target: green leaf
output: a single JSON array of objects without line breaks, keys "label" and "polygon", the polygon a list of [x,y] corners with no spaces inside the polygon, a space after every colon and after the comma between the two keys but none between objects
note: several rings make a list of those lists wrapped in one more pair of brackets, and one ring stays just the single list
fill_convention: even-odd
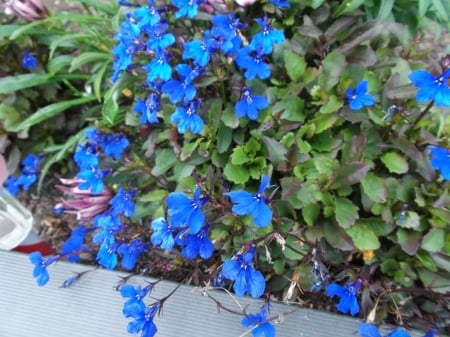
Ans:
[{"label": "green leaf", "polygon": [[16,128],[19,123],[21,119],[20,113],[14,107],[3,104],[0,104],[0,120],[2,120],[2,122],[3,126],[6,131],[12,131]]},{"label": "green leaf", "polygon": [[319,216],[321,208],[319,204],[310,204],[305,206],[301,209],[302,215],[302,216],[304,220],[308,226],[314,226]]},{"label": "green leaf", "polygon": [[308,181],[303,184],[302,184],[300,189],[297,193],[296,196],[299,201],[304,205],[308,205],[314,203],[321,200],[322,196],[322,194],[319,186],[316,182]]},{"label": "green leaf", "polygon": [[419,277],[422,282],[426,288],[430,288],[434,291],[442,294],[446,294],[450,293],[450,279],[440,273],[431,272],[427,269],[422,269],[418,270]]},{"label": "green leaf", "polygon": [[269,158],[271,162],[275,165],[277,165],[282,162],[287,160],[286,158],[287,150],[285,146],[279,142],[271,138],[266,136],[262,136],[262,139],[266,145],[269,154]]},{"label": "green leaf", "polygon": [[102,106],[102,115],[105,119],[110,125],[110,126],[114,126],[118,121],[119,110],[119,106],[117,102],[118,91],[116,86],[112,86],[105,94],[105,98],[104,102]]},{"label": "green leaf", "polygon": [[381,2],[379,10],[377,16],[377,18],[385,20],[392,12],[393,7],[395,0],[381,0]]},{"label": "green leaf", "polygon": [[336,122],[339,118],[338,114],[336,113],[330,113],[328,114],[322,114],[313,119],[313,120],[309,123],[314,124],[315,128],[314,134],[319,134],[332,127],[336,124]]},{"label": "green leaf", "polygon": [[304,110],[305,104],[303,100],[297,96],[289,96],[277,102],[272,108],[272,115],[281,114],[280,118],[285,120],[297,122],[303,122],[305,119]]},{"label": "green leaf", "polygon": [[361,250],[375,250],[380,247],[380,243],[376,234],[365,225],[357,222],[356,224],[346,230],[346,232],[352,239],[356,247]]},{"label": "green leaf", "polygon": [[176,156],[173,150],[171,149],[163,149],[158,152],[157,152],[155,160],[155,165],[152,170],[151,173],[156,176],[159,176],[165,173],[174,165],[177,160]]},{"label": "green leaf", "polygon": [[336,50],[326,56],[322,63],[323,65],[323,70],[318,79],[320,88],[325,91],[330,91],[339,81],[347,65],[346,61],[345,56]]},{"label": "green leaf", "polygon": [[407,162],[404,157],[401,156],[397,153],[393,152],[389,152],[384,154],[380,157],[381,160],[387,168],[391,173],[403,174],[408,172],[409,167]]},{"label": "green leaf", "polygon": [[440,21],[444,23],[448,23],[449,19],[449,16],[447,15],[448,11],[447,10],[441,1],[442,0],[432,0],[433,5],[435,14]]},{"label": "green leaf", "polygon": [[283,254],[287,259],[294,260],[300,260],[305,257],[309,250],[309,247],[299,240],[293,236],[288,236],[286,239],[286,246],[284,250],[283,249]]},{"label": "green leaf", "polygon": [[398,243],[404,252],[405,252],[409,255],[414,256],[417,252],[420,246],[420,243],[422,236],[419,232],[405,229],[399,228],[396,233]]},{"label": "green leaf", "polygon": [[141,202],[152,202],[159,201],[163,199],[168,195],[168,191],[165,189],[155,189],[145,194],[144,194],[138,198],[138,201]]},{"label": "green leaf", "polygon": [[67,67],[69,67],[74,58],[74,56],[70,55],[60,55],[50,60],[47,64],[47,69],[49,73],[54,74]]},{"label": "green leaf", "polygon": [[251,160],[250,159],[245,151],[243,146],[238,146],[236,147],[235,147],[231,156],[231,163],[234,165],[241,165],[249,162]]},{"label": "green leaf", "polygon": [[348,228],[352,226],[359,217],[358,212],[359,208],[355,205],[347,198],[336,198],[335,203],[335,213],[336,219],[339,225],[343,228]]},{"label": "green leaf", "polygon": [[231,144],[232,138],[232,129],[228,127],[223,123],[221,123],[218,130],[217,139],[217,150],[219,154],[223,153],[227,151]]},{"label": "green leaf", "polygon": [[330,188],[337,189],[345,186],[349,186],[360,182],[365,176],[370,168],[368,164],[357,162],[346,164],[340,167],[336,170],[334,180],[332,183]]},{"label": "green leaf", "polygon": [[333,247],[343,251],[349,251],[355,248],[351,238],[345,231],[343,228],[337,226],[327,222],[324,225],[324,235],[327,242]]},{"label": "green leaf", "polygon": [[24,75],[10,76],[0,78],[0,94],[7,94],[12,93],[15,91],[40,85],[50,82],[51,75],[47,74],[22,74]]},{"label": "green leaf", "polygon": [[427,11],[431,4],[431,0],[419,0],[418,12],[418,16],[420,17],[424,17]]},{"label": "green leaf", "polygon": [[94,96],[89,96],[66,101],[58,102],[47,106],[40,109],[27,118],[15,127],[13,131],[18,132],[25,130],[35,125],[51,118],[57,115],[74,106],[81,105],[92,101],[96,99]]},{"label": "green leaf", "polygon": [[351,12],[355,10],[361,5],[364,3],[364,0],[344,0],[341,4],[337,9],[333,15],[333,18],[335,18],[345,13]]},{"label": "green leaf", "polygon": [[444,242],[445,234],[444,230],[440,229],[432,228],[424,237],[421,244],[421,248],[429,252],[439,252],[444,246]]},{"label": "green leaf", "polygon": [[248,181],[250,176],[248,170],[244,167],[240,165],[234,165],[230,163],[227,163],[224,169],[224,174],[226,178],[227,179],[237,184],[242,184]]},{"label": "green leaf", "polygon": [[372,172],[368,172],[365,177],[361,181],[361,185],[364,192],[370,200],[380,203],[384,203],[387,198],[387,187],[384,180],[378,177]]},{"label": "green leaf", "polygon": [[111,53],[99,52],[85,52],[74,58],[72,62],[70,67],[69,72],[71,72],[81,67],[86,64],[99,62],[103,63],[104,62],[112,61],[113,59],[112,55]]},{"label": "green leaf", "polygon": [[296,82],[300,80],[306,68],[306,63],[303,57],[302,57],[295,53],[290,50],[287,50],[284,54],[284,61],[286,70],[288,75],[291,79],[292,80]]},{"label": "green leaf", "polygon": [[72,34],[68,34],[62,35],[62,36],[52,40],[52,41],[49,48],[50,48],[50,54],[49,59],[53,58],[53,55],[57,48],[62,46],[63,47],[75,47],[76,45],[75,41],[82,39],[87,40],[92,37],[90,35],[83,33],[74,33]]},{"label": "green leaf", "polygon": [[236,115],[234,110],[235,109],[230,106],[223,110],[222,115],[222,122],[228,127],[232,129],[239,127],[239,119]]}]

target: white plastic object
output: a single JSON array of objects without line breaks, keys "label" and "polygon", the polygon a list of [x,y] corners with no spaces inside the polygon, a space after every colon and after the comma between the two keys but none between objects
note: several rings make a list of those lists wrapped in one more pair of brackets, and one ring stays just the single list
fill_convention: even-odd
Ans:
[{"label": "white plastic object", "polygon": [[27,209],[13,196],[2,186],[0,186],[0,249],[10,250],[21,244],[23,240],[27,237],[31,230],[33,225],[33,217],[29,210]]}]

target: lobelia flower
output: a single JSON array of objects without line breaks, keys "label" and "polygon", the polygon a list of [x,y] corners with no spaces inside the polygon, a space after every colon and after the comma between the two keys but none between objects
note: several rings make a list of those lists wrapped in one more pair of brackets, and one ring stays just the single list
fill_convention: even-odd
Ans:
[{"label": "lobelia flower", "polygon": [[35,56],[27,52],[23,52],[21,56],[21,62],[22,68],[27,69],[35,69],[37,64],[37,61]]},{"label": "lobelia flower", "polygon": [[252,89],[248,87],[244,87],[242,96],[240,101],[235,104],[235,111],[237,116],[240,117],[247,116],[251,120],[256,120],[258,117],[259,110],[267,108],[268,104],[267,100],[264,96],[258,95],[252,95]]},{"label": "lobelia flower", "polygon": [[450,107],[450,89],[447,84],[450,77],[450,69],[446,69],[442,74],[434,75],[428,71],[422,70],[415,71],[410,74],[409,78],[415,86],[419,88],[416,94],[416,100],[420,103],[425,103],[429,101],[433,100],[438,107]]},{"label": "lobelia flower", "polygon": [[262,54],[268,54],[272,53],[273,49],[273,45],[281,43],[286,39],[283,32],[272,28],[269,22],[267,17],[262,18],[256,18],[257,23],[261,26],[261,31],[257,33],[253,36],[249,46],[251,50],[256,51]]},{"label": "lobelia flower", "polygon": [[244,77],[248,80],[252,80],[257,77],[261,79],[265,79],[270,76],[271,72],[269,65],[262,60],[264,55],[261,50],[253,51],[249,46],[242,48],[238,51],[235,60],[236,64],[241,68],[245,69]]},{"label": "lobelia flower", "polygon": [[[361,323],[358,327],[358,333],[363,337],[382,337],[378,329],[374,324],[370,323]],[[386,335],[384,336],[387,337],[410,337],[410,335],[402,328],[398,327]],[[423,337],[433,337],[437,334],[437,330],[433,328],[428,331]]]},{"label": "lobelia flower", "polygon": [[258,190],[256,194],[254,194],[241,190],[224,193],[224,195],[229,196],[233,204],[232,212],[238,215],[248,215],[252,217],[255,224],[260,227],[265,227],[269,225],[272,219],[272,212],[270,208],[267,204],[267,200],[264,194],[265,189],[268,187],[270,177],[266,176],[263,176]]},{"label": "lobelia flower", "polygon": [[29,254],[29,259],[32,264],[34,264],[33,275],[37,280],[38,286],[44,286],[49,280],[49,274],[46,268],[60,259],[60,256],[58,255],[51,256],[45,259],[42,256],[41,252],[37,251]]},{"label": "lobelia flower", "polygon": [[22,168],[21,169],[22,174],[18,177],[15,183],[17,185],[27,191],[31,186],[33,184],[37,181],[39,170],[39,164],[43,157],[44,156],[37,156],[33,154],[29,154],[22,160],[21,164]]},{"label": "lobelia flower", "polygon": [[81,182],[79,183],[78,188],[81,190],[89,190],[92,194],[97,195],[101,193],[104,190],[105,186],[103,182],[103,177],[111,173],[110,169],[105,170],[101,170],[101,169],[95,166],[91,166],[86,168],[85,168],[78,173],[77,178],[79,178]]},{"label": "lobelia flower", "polygon": [[179,9],[176,13],[175,11],[175,15],[176,19],[186,17],[191,19],[196,17],[198,12],[198,6],[206,2],[203,0],[173,0],[172,2],[174,6],[178,8]]},{"label": "lobelia flower", "polygon": [[359,305],[357,299],[357,292],[362,282],[359,278],[351,284],[347,283],[343,287],[337,284],[333,283],[329,284],[326,288],[326,292],[327,296],[331,297],[338,296],[340,299],[339,303],[336,306],[339,311],[343,313],[349,313],[354,316],[359,313]]},{"label": "lobelia flower", "polygon": [[141,114],[139,120],[142,124],[149,124],[158,123],[158,119],[157,114],[161,107],[160,95],[155,92],[151,92],[145,100],[138,99],[134,107],[134,112]]},{"label": "lobelia flower", "polygon": [[147,71],[147,80],[149,83],[154,81],[159,78],[163,81],[166,81],[170,79],[172,75],[172,68],[168,62],[169,56],[165,52],[161,50],[157,50],[153,58],[148,65],[144,66],[143,69]]},{"label": "lobelia flower", "polygon": [[242,318],[241,322],[242,326],[247,328],[252,327],[251,331],[254,337],[275,337],[276,333],[275,326],[268,321],[267,318],[269,311],[269,304],[270,303],[266,302],[258,313],[254,314],[247,314]]},{"label": "lobelia flower", "polygon": [[126,138],[122,135],[119,135],[107,134],[102,144],[102,148],[105,154],[117,160],[121,159],[122,154],[124,150],[128,147],[129,143],[128,139]]},{"label": "lobelia flower", "polygon": [[155,26],[151,26],[150,28],[145,30],[148,36],[147,43],[147,49],[155,52],[158,50],[164,50],[166,49],[175,43],[175,38],[173,34],[169,33],[164,33],[167,31],[168,25],[166,22],[160,21]]},{"label": "lobelia flower", "polygon": [[198,186],[194,192],[193,199],[188,198],[183,192],[174,192],[170,193],[166,200],[166,204],[168,208],[168,214],[170,218],[171,225],[175,227],[189,227],[189,234],[197,234],[205,221],[205,217],[202,212],[201,209],[205,203],[209,200],[209,196],[201,197],[201,190]]},{"label": "lobelia flower", "polygon": [[442,147],[434,146],[429,146],[428,149],[431,154],[431,158],[430,163],[433,168],[440,171],[442,176],[446,180],[450,180],[450,149]]},{"label": "lobelia flower", "polygon": [[204,123],[200,116],[196,112],[201,102],[200,98],[192,102],[185,103],[185,107],[177,107],[174,113],[169,117],[172,122],[177,124],[177,128],[179,133],[183,134],[189,130],[193,133],[197,134],[201,133],[204,127]]},{"label": "lobelia flower", "polygon": [[123,313],[126,318],[132,317],[135,321],[130,322],[127,327],[127,331],[132,334],[141,332],[141,337],[151,337],[155,335],[157,331],[157,328],[153,321],[156,314],[160,308],[160,303],[158,302],[151,305],[147,306],[142,302],[137,302],[128,306],[127,308]]},{"label": "lobelia flower", "polygon": [[192,85],[192,81],[197,78],[200,73],[199,67],[196,67],[196,69],[191,69],[189,65],[185,64],[178,64],[176,68],[180,80],[176,80],[172,79],[166,82],[162,85],[161,90],[164,94],[168,95],[171,102],[176,103],[181,101],[184,99],[190,101],[194,98],[197,92],[196,86]]},{"label": "lobelia flower", "polygon": [[63,213],[76,215],[78,220],[90,220],[107,210],[110,206],[109,203],[112,197],[112,192],[105,184],[102,191],[94,196],[89,189],[83,191],[76,186],[83,181],[77,178],[69,179],[61,179],[59,180],[65,185],[56,185],[55,187],[70,197],[70,199],[65,199],[61,198],[61,202],[55,205],[55,209],[61,209]]},{"label": "lobelia flower", "polygon": [[174,228],[163,218],[162,217],[155,219],[151,222],[151,226],[154,231],[150,239],[153,245],[154,245],[167,250],[171,250],[174,246],[175,242],[173,235]]},{"label": "lobelia flower", "polygon": [[137,303],[141,303],[144,298],[150,293],[153,288],[153,284],[150,284],[143,288],[139,285],[135,287],[131,285],[124,285],[120,290],[121,296],[125,298],[130,298],[124,304],[123,309],[124,316],[127,311],[129,311],[129,307],[134,304]]},{"label": "lobelia flower", "polygon": [[131,240],[128,244],[124,243],[120,244],[116,252],[122,255],[122,260],[121,264],[124,269],[128,270],[132,270],[135,266],[138,259],[141,253],[142,253],[148,249],[148,246],[139,238]]},{"label": "lobelia flower", "polygon": [[116,253],[117,247],[117,243],[108,241],[109,240],[105,240],[100,246],[99,250],[98,251],[96,259],[97,263],[110,270],[112,270],[116,267],[118,260],[117,254]]},{"label": "lobelia flower", "polygon": [[109,202],[111,206],[111,211],[113,215],[117,215],[122,214],[128,217],[132,217],[135,211],[135,203],[132,201],[138,189],[134,188],[127,192],[126,193],[122,187],[120,187],[117,193]]},{"label": "lobelia flower", "polygon": [[88,144],[84,145],[78,144],[77,149],[73,156],[74,160],[78,166],[81,170],[87,168],[94,166],[97,166],[99,162],[98,157],[98,155],[95,146]]},{"label": "lobelia flower", "polygon": [[197,40],[193,40],[189,42],[183,44],[182,60],[190,59],[194,60],[199,66],[204,67],[209,63],[212,54],[218,50],[218,45],[217,41],[209,29],[204,32],[204,38],[202,42]]},{"label": "lobelia flower", "polygon": [[281,9],[286,9],[291,7],[289,1],[285,0],[269,0],[268,2],[272,4]]},{"label": "lobelia flower", "polygon": [[207,236],[207,234],[209,227],[205,226],[196,234],[190,234],[186,231],[180,232],[175,239],[176,243],[182,247],[181,254],[187,259],[195,259],[198,255],[203,259],[209,259],[212,255],[214,250],[214,246],[211,241]]},{"label": "lobelia flower", "polygon": [[345,98],[349,101],[349,105],[350,109],[355,110],[359,110],[365,106],[371,106],[375,104],[375,99],[372,95],[368,93],[368,82],[364,80],[356,84],[355,91],[351,87],[347,88]]},{"label": "lobelia flower", "polygon": [[92,241],[98,244],[106,242],[111,245],[113,245],[115,241],[115,234],[122,230],[124,227],[120,221],[119,217],[116,215],[114,215],[110,212],[106,212],[96,216],[93,221],[93,225],[97,228],[102,229],[94,235]]},{"label": "lobelia flower", "polygon": [[241,23],[239,18],[235,18],[234,13],[228,13],[227,15],[223,14],[218,14],[212,17],[211,21],[214,27],[211,30],[212,35],[216,38],[219,44],[220,50],[228,55],[236,53],[241,47],[242,43],[242,38],[238,34],[238,30],[245,28],[245,24]]},{"label": "lobelia flower", "polygon": [[257,298],[263,295],[265,288],[265,280],[262,274],[251,266],[254,256],[255,248],[253,245],[245,254],[234,254],[232,258],[227,259],[224,263],[222,270],[223,277],[234,281],[233,288],[238,297],[243,297],[248,292],[252,297]]},{"label": "lobelia flower", "polygon": [[91,249],[84,245],[84,240],[86,235],[94,229],[85,227],[82,223],[71,231],[71,235],[63,244],[61,250],[61,255],[68,257],[69,262],[77,262],[80,258],[80,251],[88,251]]},{"label": "lobelia flower", "polygon": [[20,190],[20,186],[17,182],[17,178],[12,176],[9,176],[6,180],[3,185],[8,191],[11,195],[16,195],[18,194]]}]

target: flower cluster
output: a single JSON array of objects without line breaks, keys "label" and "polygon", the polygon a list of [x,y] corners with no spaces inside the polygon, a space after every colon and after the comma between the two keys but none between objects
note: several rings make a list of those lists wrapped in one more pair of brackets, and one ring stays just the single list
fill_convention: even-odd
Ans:
[{"label": "flower cluster", "polygon": [[16,195],[21,190],[27,190],[37,181],[38,175],[40,171],[39,166],[40,163],[43,158],[41,155],[37,156],[33,154],[29,154],[22,160],[21,165],[21,175],[17,177],[13,176],[9,176],[7,180],[3,184],[12,195]]}]

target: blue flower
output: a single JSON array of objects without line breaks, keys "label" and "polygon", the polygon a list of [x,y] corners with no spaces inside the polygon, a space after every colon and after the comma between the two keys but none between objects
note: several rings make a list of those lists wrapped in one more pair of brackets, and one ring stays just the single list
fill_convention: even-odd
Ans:
[{"label": "blue flower", "polygon": [[263,61],[263,55],[260,50],[256,51],[252,51],[249,47],[244,47],[239,50],[235,59],[235,61],[239,67],[245,69],[244,77],[248,80],[252,80],[256,77],[261,79],[265,79],[270,76],[271,72],[269,65]]},{"label": "blue flower", "polygon": [[[363,337],[382,337],[378,329],[374,324],[368,323],[361,323],[358,327],[358,333]],[[410,337],[410,336],[404,329],[400,328],[397,328],[388,334],[384,336],[386,337]]]},{"label": "blue flower", "polygon": [[353,110],[359,110],[365,106],[371,106],[375,104],[375,100],[373,96],[367,93],[368,89],[368,82],[364,80],[357,83],[355,90],[354,91],[351,87],[347,88],[345,97],[349,102],[349,107]]},{"label": "blue flower", "polygon": [[218,48],[216,39],[212,35],[212,33],[207,29],[204,34],[204,38],[202,42],[197,40],[193,40],[189,42],[183,44],[183,48],[182,59],[184,60],[189,59],[193,59],[199,66],[204,67],[209,63],[211,56],[213,52],[217,51]]},{"label": "blue flower", "polygon": [[162,85],[161,89],[164,94],[168,95],[171,102],[176,103],[184,99],[190,101],[195,97],[197,90],[193,84],[192,86],[192,82],[200,73],[199,68],[192,70],[189,65],[185,64],[180,64],[175,67],[179,76],[180,80],[170,80],[166,82]]},{"label": "blue flower", "polygon": [[137,100],[134,109],[135,112],[141,114],[139,119],[142,124],[153,123],[158,123],[158,119],[157,114],[161,107],[160,99],[160,95],[152,91],[148,96],[145,101],[140,99]]},{"label": "blue flower", "polygon": [[105,240],[100,246],[96,259],[99,264],[106,268],[110,270],[112,270],[116,267],[118,260],[117,254],[116,253],[117,245],[114,241],[114,243],[109,242]]},{"label": "blue flower", "polygon": [[151,306],[147,306],[142,302],[137,302],[128,306],[124,313],[125,316],[134,318],[134,321],[130,322],[127,327],[127,331],[131,334],[142,332],[141,337],[152,337],[157,333],[157,328],[153,321],[155,316],[158,311],[160,307],[159,301]]},{"label": "blue flower", "polygon": [[267,204],[267,200],[264,194],[264,190],[268,187],[269,180],[269,176],[263,176],[258,190],[256,194],[254,194],[241,190],[229,192],[223,194],[229,196],[233,204],[232,210],[234,214],[241,215],[248,215],[252,216],[255,224],[260,227],[265,227],[269,225],[272,219],[272,212],[270,208]]},{"label": "blue flower", "polygon": [[193,199],[188,198],[183,192],[174,192],[170,193],[166,200],[166,204],[168,208],[168,215],[169,215],[171,224],[175,227],[189,227],[189,234],[197,234],[205,221],[205,217],[202,212],[201,209],[205,203],[209,200],[209,196],[201,197],[201,190],[198,186],[194,192]]},{"label": "blue flower", "polygon": [[359,305],[357,299],[357,293],[362,281],[358,278],[353,284],[346,283],[343,287],[337,284],[333,283],[329,284],[326,288],[326,292],[327,296],[331,297],[338,296],[340,300],[336,307],[340,312],[345,313],[349,312],[353,316],[359,313]]},{"label": "blue flower", "polygon": [[95,149],[95,146],[88,144],[84,145],[78,144],[77,150],[76,151],[73,157],[75,162],[81,170],[88,168],[97,166],[99,161],[98,159],[98,155]]},{"label": "blue flower", "polygon": [[102,148],[105,154],[112,157],[113,158],[118,160],[121,159],[122,154],[124,150],[128,147],[129,143],[128,139],[126,138],[122,135],[118,135],[108,134],[110,135],[106,135],[104,142],[102,144]]},{"label": "blue flower", "polygon": [[121,296],[125,298],[130,298],[124,304],[123,309],[123,313],[126,317],[126,315],[129,310],[130,306],[136,303],[141,303],[144,298],[149,294],[153,288],[153,284],[150,284],[143,288],[139,285],[135,287],[131,285],[124,285],[120,290]]},{"label": "blue flower", "polygon": [[196,113],[201,102],[200,98],[195,101],[187,103],[187,107],[177,107],[174,113],[169,117],[172,122],[177,124],[177,128],[179,133],[183,134],[189,130],[195,134],[201,133],[204,127],[204,123],[201,117]]},{"label": "blue flower", "polygon": [[116,215],[114,215],[110,212],[106,212],[96,216],[93,221],[93,225],[97,228],[99,228],[102,230],[94,235],[92,241],[95,243],[102,243],[106,242],[111,245],[116,241],[114,235],[118,232],[124,228],[120,221],[119,217]]},{"label": "blue flower", "polygon": [[450,149],[449,149],[442,147],[433,146],[429,146],[428,148],[431,154],[431,158],[430,162],[432,167],[437,170],[440,170],[442,177],[446,180],[450,180]]},{"label": "blue flower", "polygon": [[80,256],[80,250],[89,250],[84,245],[85,235],[93,230],[86,227],[82,224],[79,226],[71,230],[71,236],[63,243],[61,251],[61,255],[68,256],[69,262],[75,262],[79,260]]},{"label": "blue flower", "polygon": [[262,18],[264,19],[258,18],[256,19],[257,23],[261,26],[261,31],[257,33],[253,36],[249,46],[251,50],[260,52],[262,54],[268,54],[272,53],[273,49],[273,45],[276,44],[282,43],[285,39],[283,32],[272,28],[269,22],[267,17]]},{"label": "blue flower", "polygon": [[252,95],[252,89],[248,87],[244,87],[242,96],[241,100],[236,103],[235,108],[236,115],[239,117],[247,116],[251,120],[256,120],[258,117],[259,110],[267,108],[268,104],[267,100],[264,96],[256,95]]},{"label": "blue flower", "polygon": [[248,292],[252,297],[257,298],[263,295],[265,288],[265,280],[262,274],[251,266],[254,257],[255,247],[253,246],[244,254],[236,254],[231,258],[227,259],[224,263],[222,270],[223,276],[227,279],[234,280],[233,289],[238,297],[243,297]]},{"label": "blue flower", "polygon": [[112,214],[115,215],[123,214],[127,217],[132,217],[135,211],[135,204],[133,199],[137,191],[138,190],[135,188],[126,193],[122,187],[120,187],[116,195],[110,200],[109,204],[112,206],[111,209]]},{"label": "blue flower", "polygon": [[148,72],[147,76],[147,80],[149,83],[159,78],[164,81],[170,80],[172,73],[172,69],[168,61],[168,55],[162,51],[157,50],[153,58],[148,65],[147,65],[142,68]]},{"label": "blue flower", "polygon": [[424,70],[420,70],[412,72],[409,76],[409,78],[415,86],[419,88],[416,94],[416,98],[419,103],[425,103],[429,101],[433,100],[438,107],[450,107],[450,89],[447,85],[447,82],[450,77],[450,69],[448,69],[442,74],[434,75],[429,72]]},{"label": "blue flower", "polygon": [[148,249],[148,246],[139,238],[131,240],[128,244],[124,243],[120,244],[116,252],[122,255],[122,260],[121,264],[124,269],[128,270],[132,270],[135,266],[138,259],[141,253],[142,253]]},{"label": "blue flower", "polygon": [[11,195],[16,195],[18,194],[20,190],[20,186],[17,182],[17,178],[12,176],[9,176],[3,185],[8,191]]},{"label": "blue flower", "polygon": [[22,160],[21,165],[21,170],[22,174],[16,179],[15,184],[18,187],[24,190],[28,190],[31,186],[33,184],[37,181],[38,177],[39,169],[39,164],[43,157],[44,156],[37,156],[33,154],[30,154]]},{"label": "blue flower", "polygon": [[102,192],[104,188],[103,177],[109,174],[112,170],[102,170],[95,166],[85,168],[79,172],[77,176],[82,182],[77,186],[81,190],[89,190],[94,195],[98,194]]},{"label": "blue flower", "polygon": [[238,33],[238,29],[242,29],[246,26],[238,21],[241,19],[235,18],[234,13],[230,13],[226,15],[224,14],[218,14],[213,16],[211,20],[213,27],[211,31],[212,35],[216,38],[219,44],[221,50],[228,55],[235,53],[238,51],[242,44],[242,40]]},{"label": "blue flower", "polygon": [[146,32],[148,35],[147,46],[148,50],[155,51],[160,50],[164,50],[175,43],[175,37],[170,33],[165,33],[168,27],[168,24],[164,22],[159,22],[158,24],[150,29],[146,30]]},{"label": "blue flower", "polygon": [[276,333],[275,326],[268,321],[267,318],[269,311],[269,304],[270,303],[266,302],[258,313],[254,314],[247,314],[242,318],[241,323],[243,327],[252,327],[251,331],[254,337],[275,337]]},{"label": "blue flower", "polygon": [[176,19],[177,18],[181,18],[186,17],[191,18],[191,19],[196,17],[198,12],[198,7],[199,5],[204,3],[206,1],[202,0],[173,0],[173,5],[179,9],[175,14]]},{"label": "blue flower", "polygon": [[197,234],[190,234],[185,231],[179,233],[176,238],[176,243],[182,247],[181,254],[187,259],[195,259],[198,255],[203,259],[209,259],[212,255],[214,250],[214,246],[211,241],[207,236],[208,226],[204,226]]},{"label": "blue flower", "polygon": [[164,249],[171,250],[174,246],[175,243],[173,235],[174,228],[163,218],[159,218],[155,219],[151,222],[151,226],[154,231],[150,239],[153,245],[160,247]]},{"label": "blue flower", "polygon": [[21,60],[22,68],[27,69],[35,69],[37,64],[37,62],[36,57],[28,52],[23,52],[21,56]]},{"label": "blue flower", "polygon": [[41,252],[37,251],[29,254],[29,259],[32,264],[34,264],[33,275],[37,280],[38,286],[44,286],[49,280],[49,274],[47,270],[47,267],[60,259],[59,255],[50,256],[49,258],[45,259],[42,256]]},{"label": "blue flower", "polygon": [[284,0],[269,0],[269,4],[270,3],[281,9],[283,9],[290,8],[291,6],[289,2],[290,1]]},{"label": "blue flower", "polygon": [[133,17],[137,22],[138,27],[142,29],[149,27],[156,26],[161,20],[160,14],[161,10],[156,8],[153,0],[148,0],[148,7],[140,7],[133,11]]}]

